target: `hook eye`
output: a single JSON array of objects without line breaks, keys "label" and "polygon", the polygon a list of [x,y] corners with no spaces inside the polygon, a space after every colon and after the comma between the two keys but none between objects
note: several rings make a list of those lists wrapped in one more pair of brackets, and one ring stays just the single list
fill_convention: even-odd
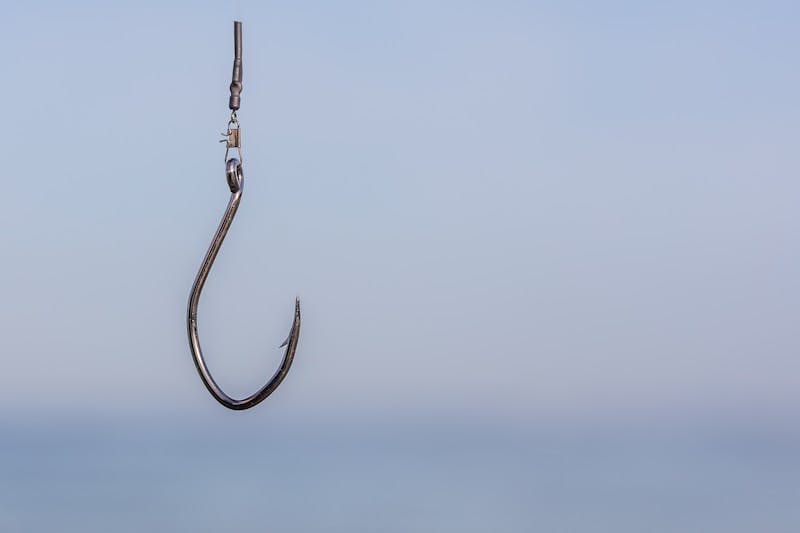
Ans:
[{"label": "hook eye", "polygon": [[226,161],[226,178],[230,189],[233,194],[241,191],[243,183],[243,171],[242,166],[239,160],[235,158],[231,158]]}]

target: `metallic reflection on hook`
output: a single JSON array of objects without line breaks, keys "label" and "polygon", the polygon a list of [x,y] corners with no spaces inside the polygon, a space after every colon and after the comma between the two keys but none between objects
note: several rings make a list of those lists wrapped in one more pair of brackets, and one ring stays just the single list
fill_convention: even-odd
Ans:
[{"label": "metallic reflection on hook", "polygon": [[293,323],[287,341],[283,344],[286,348],[280,367],[268,382],[259,390],[249,397],[239,400],[234,399],[223,392],[211,375],[203,358],[197,331],[197,312],[200,295],[211,268],[237,211],[241,199],[243,183],[243,170],[239,160],[232,158],[226,162],[226,176],[231,195],[227,208],[199,270],[191,292],[188,305],[187,326],[190,347],[196,367],[207,389],[218,402],[229,409],[244,410],[253,407],[268,397],[279,386],[286,376],[292,364],[299,338],[301,320],[299,299],[296,299]]}]

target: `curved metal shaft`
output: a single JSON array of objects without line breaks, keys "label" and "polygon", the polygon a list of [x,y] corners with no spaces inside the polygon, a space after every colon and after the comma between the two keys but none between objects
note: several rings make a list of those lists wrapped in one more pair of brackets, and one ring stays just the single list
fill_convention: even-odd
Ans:
[{"label": "curved metal shaft", "polygon": [[243,174],[241,163],[235,157],[226,161],[226,175],[231,194],[227,208],[198,272],[189,298],[187,318],[187,327],[190,347],[194,361],[201,378],[211,395],[222,405],[232,410],[245,410],[257,405],[275,391],[287,375],[292,364],[299,337],[301,319],[299,298],[295,303],[294,319],[289,336],[284,344],[286,348],[280,367],[268,382],[254,394],[246,398],[238,400],[232,398],[222,391],[211,375],[203,358],[197,331],[197,312],[200,295],[211,268],[234,218],[242,196]]}]

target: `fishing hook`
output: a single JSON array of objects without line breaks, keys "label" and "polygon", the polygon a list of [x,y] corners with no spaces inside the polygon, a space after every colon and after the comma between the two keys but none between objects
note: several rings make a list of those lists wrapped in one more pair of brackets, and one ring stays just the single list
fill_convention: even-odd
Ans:
[{"label": "fishing hook", "polygon": [[[235,216],[241,200],[244,176],[242,166],[239,125],[236,113],[240,105],[240,95],[242,88],[242,24],[238,21],[234,21],[234,47],[235,55],[230,92],[229,107],[232,113],[225,140],[226,144],[226,178],[231,194],[228,205],[195,279],[188,302],[187,327],[190,347],[193,359],[201,379],[212,396],[222,405],[232,410],[244,410],[255,406],[272,394],[285,378],[292,364],[299,338],[301,317],[299,299],[296,298],[293,323],[288,337],[281,347],[286,347],[282,362],[272,378],[260,389],[250,396],[240,400],[233,399],[220,388],[211,375],[202,355],[197,329],[197,310],[202,290],[212,266]],[[228,152],[232,148],[237,149],[240,158],[228,157]]]}]

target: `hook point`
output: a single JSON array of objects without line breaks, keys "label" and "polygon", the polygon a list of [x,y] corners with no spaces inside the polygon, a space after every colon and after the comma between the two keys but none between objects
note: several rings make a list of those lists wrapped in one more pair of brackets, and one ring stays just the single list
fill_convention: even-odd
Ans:
[{"label": "hook point", "polygon": [[292,338],[295,333],[295,330],[300,313],[300,300],[299,296],[296,296],[295,303],[295,315],[293,324],[289,334],[286,339],[278,348],[282,348],[288,345]]}]

